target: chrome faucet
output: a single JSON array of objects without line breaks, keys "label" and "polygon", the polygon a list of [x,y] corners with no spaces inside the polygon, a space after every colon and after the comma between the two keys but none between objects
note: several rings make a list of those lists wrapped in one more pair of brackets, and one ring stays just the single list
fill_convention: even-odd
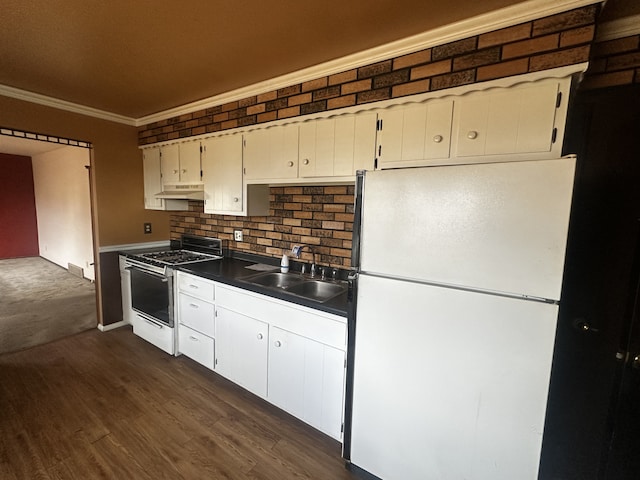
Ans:
[{"label": "chrome faucet", "polygon": [[312,263],[310,267],[310,273],[311,277],[315,277],[316,273],[316,253],[314,247],[307,245],[294,245],[292,248],[292,252],[295,256],[295,257],[299,259],[303,249],[306,247],[312,255]]}]

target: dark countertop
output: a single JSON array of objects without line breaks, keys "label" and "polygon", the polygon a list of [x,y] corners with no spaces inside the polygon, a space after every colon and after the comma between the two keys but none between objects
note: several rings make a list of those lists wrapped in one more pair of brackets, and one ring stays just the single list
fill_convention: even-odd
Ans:
[{"label": "dark countertop", "polygon": [[[345,317],[347,316],[347,292],[322,303],[317,302],[287,293],[286,290],[272,289],[242,281],[243,278],[255,275],[262,272],[246,268],[257,263],[269,264],[273,263],[264,258],[252,260],[225,257],[224,259],[194,263],[178,266],[177,270],[250,291],[318,310]],[[279,267],[274,265],[274,271],[279,272]]]},{"label": "dark countertop", "polygon": [[[262,273],[259,271],[245,268],[258,263],[274,266],[274,272],[279,272],[279,263],[280,259],[272,257],[265,257],[257,255],[232,252],[231,256],[225,256],[223,259],[192,263],[172,267],[173,269],[215,281],[300,305],[344,317],[347,317],[347,292],[322,303],[287,293],[285,290],[279,290],[268,288],[242,281],[243,278]],[[120,251],[119,254],[123,255],[167,250],[168,247],[129,249]],[[291,260],[291,271],[299,271],[299,264]],[[340,278],[345,278],[346,272],[340,271]]]}]

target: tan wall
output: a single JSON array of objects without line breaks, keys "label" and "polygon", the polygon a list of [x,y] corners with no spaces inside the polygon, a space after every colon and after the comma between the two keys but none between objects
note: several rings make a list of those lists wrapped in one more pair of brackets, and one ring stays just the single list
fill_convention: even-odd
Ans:
[{"label": "tan wall", "polygon": [[[93,162],[95,214],[98,223],[96,234],[97,246],[104,246],[153,241],[167,240],[169,236],[169,213],[148,210],[144,209],[142,157],[137,145],[137,131],[135,127],[128,126],[5,97],[0,96],[0,126],[33,132],[47,134],[91,142],[93,146]],[[153,234],[145,235],[143,229],[143,222],[153,222]]]}]

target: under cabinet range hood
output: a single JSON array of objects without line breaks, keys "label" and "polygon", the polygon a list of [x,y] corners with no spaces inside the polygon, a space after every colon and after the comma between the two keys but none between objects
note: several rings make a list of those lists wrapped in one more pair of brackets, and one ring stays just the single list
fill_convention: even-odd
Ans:
[{"label": "under cabinet range hood", "polygon": [[156,198],[174,200],[204,200],[203,184],[191,184],[187,185],[164,185],[162,191],[154,195]]}]

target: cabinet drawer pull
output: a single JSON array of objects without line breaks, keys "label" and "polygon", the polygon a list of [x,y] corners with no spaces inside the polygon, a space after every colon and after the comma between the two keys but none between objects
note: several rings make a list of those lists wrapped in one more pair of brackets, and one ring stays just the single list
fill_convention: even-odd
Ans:
[{"label": "cabinet drawer pull", "polygon": [[478,136],[478,132],[476,131],[469,131],[467,134],[467,138],[472,140],[477,138]]},{"label": "cabinet drawer pull", "polygon": [[257,335],[257,339],[261,340],[262,338],[263,340],[263,335],[262,333],[258,333]]},{"label": "cabinet drawer pull", "polygon": [[190,334],[189,339],[194,341],[198,341],[200,340],[196,337],[191,335]]},{"label": "cabinet drawer pull", "polygon": [[189,306],[193,308],[198,309],[199,307],[199,305],[192,303],[190,303]]},{"label": "cabinet drawer pull", "polygon": [[193,289],[197,289],[199,288],[198,286],[193,284],[189,284],[189,287]]},{"label": "cabinet drawer pull", "polygon": [[277,347],[281,347],[282,343],[279,341],[275,341],[274,344]]},{"label": "cabinet drawer pull", "polygon": [[443,140],[443,136],[441,135],[437,135],[433,137],[433,141],[436,143],[441,143]]}]

